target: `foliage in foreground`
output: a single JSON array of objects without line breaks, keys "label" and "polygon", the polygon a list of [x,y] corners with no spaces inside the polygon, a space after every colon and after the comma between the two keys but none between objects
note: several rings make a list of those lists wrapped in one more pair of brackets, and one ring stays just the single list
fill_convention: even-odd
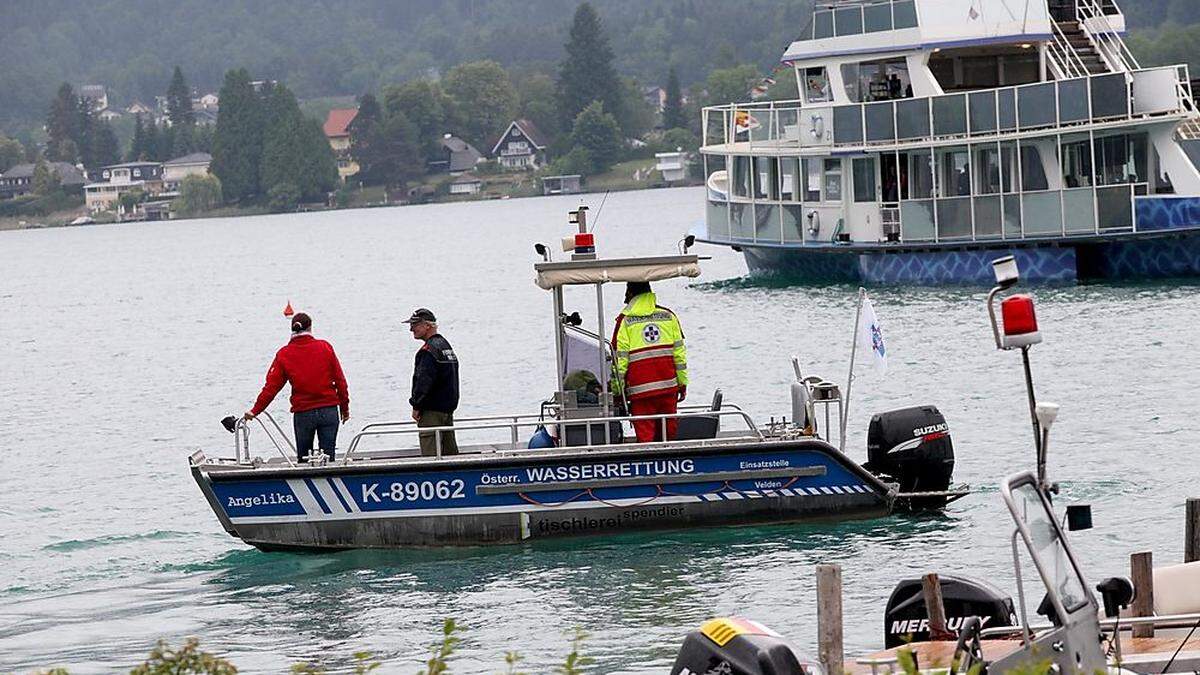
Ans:
[{"label": "foliage in foreground", "polygon": [[[159,640],[145,662],[130,670],[130,675],[235,675],[239,669],[230,661],[201,650],[198,638],[188,638],[182,647],[173,648],[164,640]],[[430,657],[417,675],[444,675],[450,672],[450,662],[461,639],[458,635],[463,631],[453,618],[446,618],[443,623],[441,639],[431,646]],[[555,667],[553,672],[565,675],[582,675],[595,660],[582,654],[582,647],[589,634],[577,628],[570,641],[571,650],[562,664]],[[382,663],[369,652],[361,651],[353,654],[352,672],[356,675],[366,675],[381,667]],[[293,665],[288,672],[303,675],[323,675],[328,672],[324,664],[307,662]],[[508,651],[504,658],[506,675],[527,675],[516,667],[523,657],[515,651]],[[66,668],[54,668],[46,671],[39,671],[37,675],[70,675]]]}]

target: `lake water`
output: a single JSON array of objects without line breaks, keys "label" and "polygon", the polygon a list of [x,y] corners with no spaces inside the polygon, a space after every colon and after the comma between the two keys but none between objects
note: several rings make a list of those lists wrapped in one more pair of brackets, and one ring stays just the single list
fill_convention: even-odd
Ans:
[{"label": "lake water", "polygon": [[[596,660],[595,672],[666,672],[685,633],[711,616],[735,613],[761,620],[815,653],[814,563],[836,562],[844,566],[847,653],[860,653],[882,643],[882,609],[896,581],[929,571],[977,575],[1013,593],[1007,519],[996,488],[1003,475],[1032,466],[1031,436],[1018,355],[994,351],[981,289],[873,289],[870,295],[883,324],[890,356],[886,375],[863,363],[855,381],[848,452],[861,461],[871,413],[927,402],[939,406],[950,422],[958,458],[956,477],[978,489],[942,516],[581,538],[493,548],[296,555],[261,553],[225,535],[187,472],[188,454],[233,452],[219,418],[248,408],[288,328],[280,313],[286,301],[314,316],[314,332],[335,344],[350,382],[353,417],[342,439],[365,423],[405,417],[414,342],[400,322],[416,306],[432,307],[462,360],[462,414],[532,409],[553,390],[549,296],[532,284],[533,243],[567,235],[566,212],[581,201],[590,205],[602,255],[667,253],[703,216],[702,188],[613,194],[564,197],[277,216],[0,233],[0,672],[67,666],[75,673],[110,672],[138,664],[160,636],[175,644],[192,635],[248,672],[277,672],[306,659],[344,670],[359,649],[385,660],[384,672],[416,673],[447,616],[464,626],[455,672],[502,672],[505,651],[516,650],[526,672],[546,672],[565,657],[575,627],[590,633],[583,651]],[[1032,355],[1040,397],[1063,405],[1049,453],[1052,475],[1064,483],[1064,502],[1091,502],[1097,527],[1074,536],[1091,582],[1127,570],[1130,551],[1152,549],[1159,564],[1182,558],[1184,499],[1200,495],[1196,482],[1199,286],[1169,283],[1037,289],[1038,311],[1046,341]],[[661,302],[679,313],[687,334],[694,399],[706,399],[718,387],[762,421],[788,413],[789,355],[799,355],[806,372],[845,382],[856,289],[846,286],[812,288],[748,279],[740,254],[708,247],[702,278],[658,284]],[[285,394],[271,409],[286,416]]]}]

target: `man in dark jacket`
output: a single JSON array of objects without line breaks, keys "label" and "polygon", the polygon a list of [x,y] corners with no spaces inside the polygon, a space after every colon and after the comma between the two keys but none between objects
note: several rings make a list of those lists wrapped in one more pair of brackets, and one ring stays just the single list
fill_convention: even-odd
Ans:
[{"label": "man in dark jacket", "polygon": [[[412,395],[409,401],[413,409],[412,415],[419,427],[444,427],[453,425],[453,415],[459,401],[458,361],[450,343],[438,333],[435,315],[429,309],[421,308],[414,311],[411,317],[405,321],[409,326],[414,338],[425,342],[416,354],[413,377]],[[419,433],[422,456],[434,456],[438,454],[438,443],[434,432]],[[457,454],[458,450],[453,430],[439,432],[442,455]]]}]

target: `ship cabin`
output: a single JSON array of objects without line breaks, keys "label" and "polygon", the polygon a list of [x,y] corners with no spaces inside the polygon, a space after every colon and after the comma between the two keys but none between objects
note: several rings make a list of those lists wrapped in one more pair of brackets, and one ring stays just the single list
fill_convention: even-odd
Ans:
[{"label": "ship cabin", "polygon": [[794,71],[800,99],[714,105],[703,110],[708,241],[736,245],[797,247],[926,245],[1111,235],[1197,224],[1200,200],[1179,198],[1200,196],[1200,173],[1191,159],[1200,157],[1200,131],[1187,66],[1142,67],[1124,43],[1125,19],[1118,5],[1106,0],[817,0],[810,23],[781,57]]}]

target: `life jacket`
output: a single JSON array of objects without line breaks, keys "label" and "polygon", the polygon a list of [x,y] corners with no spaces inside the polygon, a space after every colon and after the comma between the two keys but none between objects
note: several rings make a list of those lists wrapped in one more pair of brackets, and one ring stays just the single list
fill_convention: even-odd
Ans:
[{"label": "life jacket", "polygon": [[684,336],[677,318],[671,310],[657,305],[654,293],[650,292],[635,296],[617,317],[612,340],[613,351],[616,357],[616,376],[614,391],[630,400],[675,393],[679,386],[687,386],[688,380]]}]

